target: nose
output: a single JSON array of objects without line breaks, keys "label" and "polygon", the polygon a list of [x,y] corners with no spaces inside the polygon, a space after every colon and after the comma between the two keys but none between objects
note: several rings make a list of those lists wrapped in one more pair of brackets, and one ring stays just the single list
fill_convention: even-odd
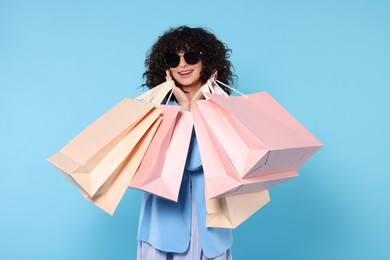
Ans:
[{"label": "nose", "polygon": [[179,67],[186,67],[184,66],[188,65],[185,60],[184,57],[184,55],[182,54],[178,56],[180,57]]}]

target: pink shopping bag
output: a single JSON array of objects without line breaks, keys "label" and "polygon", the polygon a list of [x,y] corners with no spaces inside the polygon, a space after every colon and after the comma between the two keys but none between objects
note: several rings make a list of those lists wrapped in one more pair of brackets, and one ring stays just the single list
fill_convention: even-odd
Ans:
[{"label": "pink shopping bag", "polygon": [[181,107],[179,106],[161,105],[163,120],[154,137],[135,175],[131,181],[129,186],[135,188],[140,189],[171,200],[177,201],[186,160],[190,141],[193,124],[191,112],[184,112],[180,111]]},{"label": "pink shopping bag", "polygon": [[239,176],[235,168],[224,150],[213,133],[208,127],[198,108],[193,111],[194,124],[204,171],[205,181],[207,188],[209,198],[214,198],[236,194],[241,194],[260,191],[267,190],[292,178],[298,176],[298,173],[294,170],[259,176],[244,179]]},{"label": "pink shopping bag", "polygon": [[296,170],[323,145],[277,102],[267,92],[260,92],[245,96],[232,96],[226,97],[221,95],[211,94],[205,94],[210,99],[206,100],[197,101],[198,107],[200,112],[203,116],[205,122],[223,148],[240,177],[245,178],[276,173]]}]

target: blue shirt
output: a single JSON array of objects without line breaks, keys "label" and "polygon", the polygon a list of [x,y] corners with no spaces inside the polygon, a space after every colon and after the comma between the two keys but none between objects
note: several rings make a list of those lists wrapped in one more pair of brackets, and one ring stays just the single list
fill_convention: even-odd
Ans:
[{"label": "blue shirt", "polygon": [[143,241],[147,242],[157,249],[168,252],[184,253],[188,248],[190,240],[192,208],[191,203],[194,202],[196,217],[203,253],[209,258],[213,258],[221,254],[231,247],[233,240],[231,229],[219,228],[206,228],[206,210],[204,188],[204,177],[198,145],[194,130],[192,135],[185,168],[182,180],[178,199],[177,203],[155,195],[145,192],[143,194],[140,214],[138,234],[137,239]]}]

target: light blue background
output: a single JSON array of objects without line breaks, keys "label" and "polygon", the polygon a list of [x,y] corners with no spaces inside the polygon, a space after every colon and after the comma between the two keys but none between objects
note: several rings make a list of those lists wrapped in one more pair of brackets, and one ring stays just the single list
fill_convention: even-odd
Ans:
[{"label": "light blue background", "polygon": [[129,189],[113,218],[85,200],[46,160],[86,126],[124,97],[134,97],[140,93],[145,53],[161,33],[170,27],[183,24],[207,27],[233,50],[232,59],[239,77],[238,89],[246,93],[267,90],[315,135],[324,143],[325,147],[301,168],[299,177],[270,191],[272,202],[235,230],[234,259],[390,259],[390,177],[389,164],[390,34],[390,5],[388,1],[287,1],[123,1],[32,1],[0,0],[0,114],[1,118],[0,197],[0,259],[136,259],[136,234],[141,194]]}]

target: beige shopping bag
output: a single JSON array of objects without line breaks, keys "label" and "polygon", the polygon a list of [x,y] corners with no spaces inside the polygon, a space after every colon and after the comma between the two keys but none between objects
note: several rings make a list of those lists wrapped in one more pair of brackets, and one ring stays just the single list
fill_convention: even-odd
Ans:
[{"label": "beige shopping bag", "polygon": [[[130,181],[133,177],[142,160],[149,145],[154,135],[162,120],[162,118],[158,118],[153,124],[147,131],[143,136],[141,140],[137,143],[128,156],[120,166],[118,169],[118,173],[111,175],[110,179],[106,181],[106,182],[103,186],[104,193],[98,194],[91,198],[85,192],[81,191],[84,197],[92,203],[99,207],[111,215],[113,215],[115,210],[117,207],[127,188]],[[128,136],[132,135],[132,133],[129,133]]]},{"label": "beige shopping bag", "polygon": [[[142,94],[135,99],[140,100],[145,102],[149,102],[157,105],[162,104],[164,99],[166,98],[168,93],[175,87],[175,84],[172,78],[168,77],[167,76],[166,81]],[[170,98],[169,96],[168,101]]]},{"label": "beige shopping bag", "polygon": [[56,167],[74,184],[90,197],[92,197],[96,194],[102,194],[105,190],[100,188],[109,186],[104,184],[108,180],[114,181],[115,175],[125,159],[130,153],[137,143],[147,131],[160,116],[161,111],[152,104],[147,103],[126,98],[103,115],[90,125],[72,140],[59,152],[47,159]]},{"label": "beige shopping bag", "polygon": [[218,198],[209,199],[209,197],[207,193],[207,189],[205,184],[205,195],[207,215],[206,218],[206,227],[231,228],[235,228],[245,221],[248,218],[270,201],[268,190],[264,190],[259,192],[254,192],[243,194],[234,195]]}]

